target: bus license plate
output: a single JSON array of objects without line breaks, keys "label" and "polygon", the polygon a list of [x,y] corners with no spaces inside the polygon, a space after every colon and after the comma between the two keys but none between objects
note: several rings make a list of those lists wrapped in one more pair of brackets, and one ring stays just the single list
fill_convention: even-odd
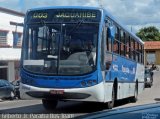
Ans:
[{"label": "bus license plate", "polygon": [[50,93],[53,94],[57,94],[61,95],[64,94],[64,90],[50,90]]}]

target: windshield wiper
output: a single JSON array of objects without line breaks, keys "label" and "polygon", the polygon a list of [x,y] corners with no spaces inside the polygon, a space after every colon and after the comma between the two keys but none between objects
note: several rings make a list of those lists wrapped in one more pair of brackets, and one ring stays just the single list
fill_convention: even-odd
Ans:
[{"label": "windshield wiper", "polygon": [[78,28],[79,28],[79,26],[83,23],[85,22],[82,20],[81,21],[77,21],[79,22],[73,27],[69,33],[70,34]]}]

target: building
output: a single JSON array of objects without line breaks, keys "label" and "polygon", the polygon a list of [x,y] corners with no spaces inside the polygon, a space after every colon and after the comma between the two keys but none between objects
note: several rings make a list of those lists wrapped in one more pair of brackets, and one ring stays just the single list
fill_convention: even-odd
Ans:
[{"label": "building", "polygon": [[21,49],[22,37],[23,27],[18,25],[20,24],[18,23],[23,23],[24,19],[24,14],[16,11],[0,7],[0,44],[0,79],[5,79],[10,81],[10,82],[19,78],[19,62],[21,53]]},{"label": "building", "polygon": [[152,64],[153,63],[157,65],[160,65],[160,41],[145,41],[144,48],[145,60],[145,64]]}]

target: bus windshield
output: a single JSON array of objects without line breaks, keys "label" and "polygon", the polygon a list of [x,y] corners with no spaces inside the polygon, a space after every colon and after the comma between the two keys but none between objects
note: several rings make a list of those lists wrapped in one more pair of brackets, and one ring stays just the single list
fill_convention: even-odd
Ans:
[{"label": "bus windshield", "polygon": [[45,22],[43,21],[35,23],[30,23],[26,24],[25,28],[23,46],[22,54],[23,68],[28,71],[38,74],[47,75],[81,75],[92,72],[96,69],[97,51],[98,34],[99,24],[97,23],[88,22],[86,23],[81,20],[80,21],[73,23],[63,23]]}]

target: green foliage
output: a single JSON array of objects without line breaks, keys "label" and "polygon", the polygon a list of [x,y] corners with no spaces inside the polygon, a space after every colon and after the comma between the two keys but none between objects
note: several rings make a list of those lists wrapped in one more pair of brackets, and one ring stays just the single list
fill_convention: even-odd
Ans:
[{"label": "green foliage", "polygon": [[142,28],[135,34],[142,39],[144,41],[160,41],[160,34],[159,30],[155,27],[153,26],[148,27]]}]

